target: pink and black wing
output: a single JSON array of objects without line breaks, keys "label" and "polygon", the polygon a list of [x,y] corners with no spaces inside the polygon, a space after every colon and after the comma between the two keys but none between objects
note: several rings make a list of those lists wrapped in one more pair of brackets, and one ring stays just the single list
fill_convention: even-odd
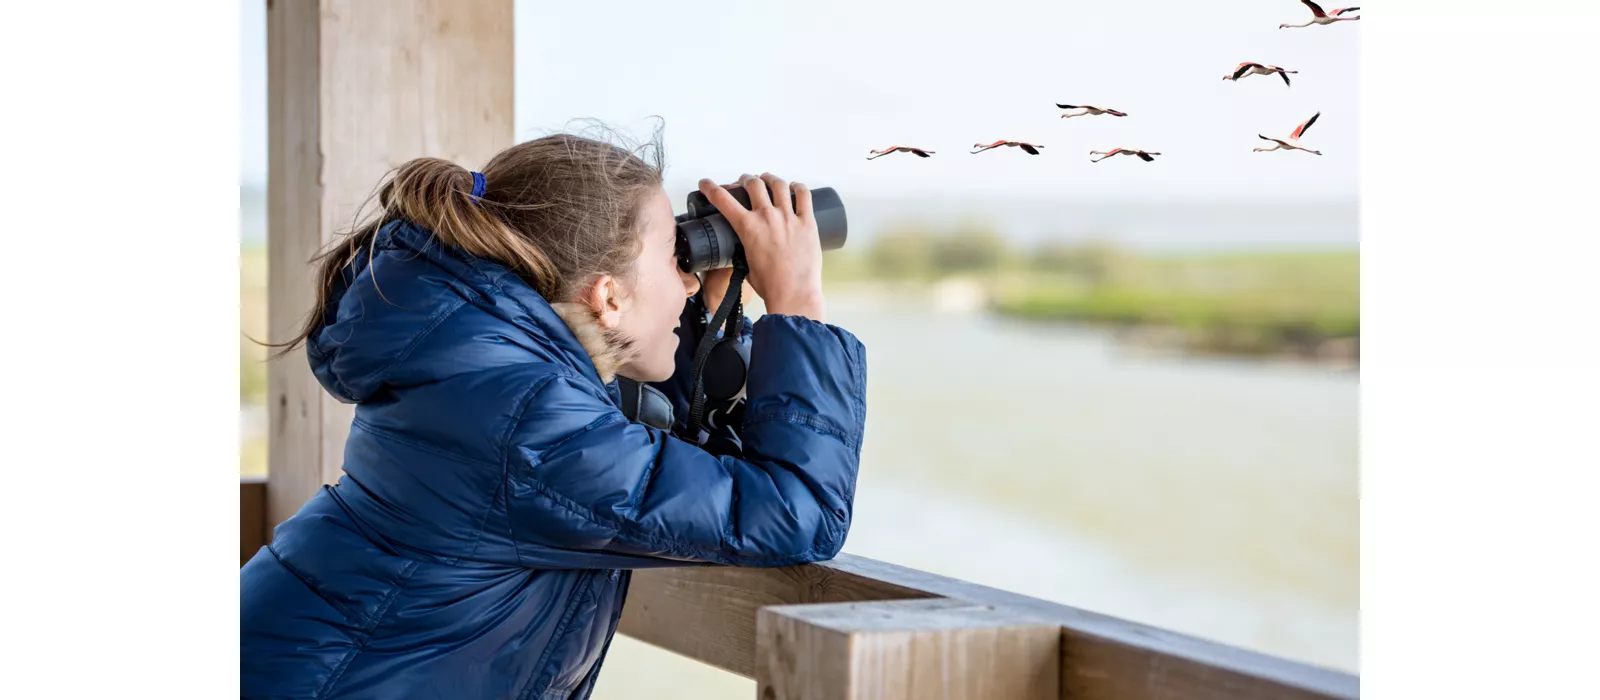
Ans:
[{"label": "pink and black wing", "polygon": [[1315,123],[1320,116],[1320,112],[1319,112],[1295,129],[1290,138],[1298,140],[1308,129],[1311,125]]}]

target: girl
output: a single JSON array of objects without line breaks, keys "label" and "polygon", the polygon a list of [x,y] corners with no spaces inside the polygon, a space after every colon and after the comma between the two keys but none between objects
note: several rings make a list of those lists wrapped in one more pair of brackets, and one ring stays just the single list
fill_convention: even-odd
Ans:
[{"label": "girl", "polygon": [[[769,311],[754,323],[740,457],[718,456],[652,427],[628,421],[619,410],[618,376],[654,383],[682,406],[679,324],[721,298],[721,286],[700,299],[700,280],[678,269],[675,222],[659,166],[610,143],[556,134],[500,152],[477,174],[436,158],[409,161],[380,189],[378,214],[320,259],[319,301],[292,348],[303,344],[315,375],[329,393],[356,406],[339,482],[316,493],[241,570],[241,696],[253,698],[588,698],[616,627],[633,568],[700,564],[775,567],[829,559],[839,553],[849,528],[865,415],[865,348],[851,333],[826,323],[821,288],[821,249],[808,190],[769,174],[741,179],[752,200],[748,210],[707,179],[698,187],[734,226],[747,252],[750,283]],[[728,284],[726,270],[707,281]]]}]

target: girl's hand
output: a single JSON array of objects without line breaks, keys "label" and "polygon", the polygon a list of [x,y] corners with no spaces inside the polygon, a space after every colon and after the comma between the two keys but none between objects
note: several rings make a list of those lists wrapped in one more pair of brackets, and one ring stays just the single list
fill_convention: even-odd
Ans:
[{"label": "girl's hand", "polygon": [[[752,204],[747,210],[722,187],[705,178],[699,182],[699,189],[730,223],[738,235],[750,268],[748,278],[754,291],[764,302],[768,313],[806,317],[819,322],[826,322],[821,283],[822,250],[809,190],[801,183],[790,184],[768,172],[759,178],[746,175],[740,179]],[[719,287],[709,276],[701,288],[726,290],[727,280],[722,279]]]},{"label": "girl's hand", "polygon": [[733,269],[729,267],[706,271],[702,273],[700,296],[704,310],[714,314],[719,307],[725,295],[731,280]]}]

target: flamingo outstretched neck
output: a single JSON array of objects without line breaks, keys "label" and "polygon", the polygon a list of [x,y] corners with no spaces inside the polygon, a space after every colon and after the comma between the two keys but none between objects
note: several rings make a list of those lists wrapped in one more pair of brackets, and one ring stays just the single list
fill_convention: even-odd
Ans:
[{"label": "flamingo outstretched neck", "polygon": [[1331,11],[1324,11],[1314,0],[1300,0],[1313,12],[1313,18],[1302,24],[1290,24],[1286,23],[1280,24],[1279,28],[1300,28],[1315,25],[1326,25],[1342,21],[1350,21],[1359,20],[1361,16],[1343,16],[1347,13],[1358,11],[1360,7],[1337,8]]}]

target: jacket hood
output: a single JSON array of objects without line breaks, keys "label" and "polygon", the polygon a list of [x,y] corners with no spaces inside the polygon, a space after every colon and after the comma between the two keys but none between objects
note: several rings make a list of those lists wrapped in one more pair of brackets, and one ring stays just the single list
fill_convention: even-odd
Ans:
[{"label": "jacket hood", "polygon": [[345,270],[323,315],[321,328],[307,341],[307,355],[314,375],[329,393],[345,403],[364,403],[386,390],[435,382],[454,376],[517,363],[548,362],[566,365],[614,396],[613,377],[623,361],[618,351],[608,345],[594,316],[576,303],[551,304],[506,266],[442,245],[431,232],[406,220],[394,220],[380,228],[372,247],[361,252]]}]

